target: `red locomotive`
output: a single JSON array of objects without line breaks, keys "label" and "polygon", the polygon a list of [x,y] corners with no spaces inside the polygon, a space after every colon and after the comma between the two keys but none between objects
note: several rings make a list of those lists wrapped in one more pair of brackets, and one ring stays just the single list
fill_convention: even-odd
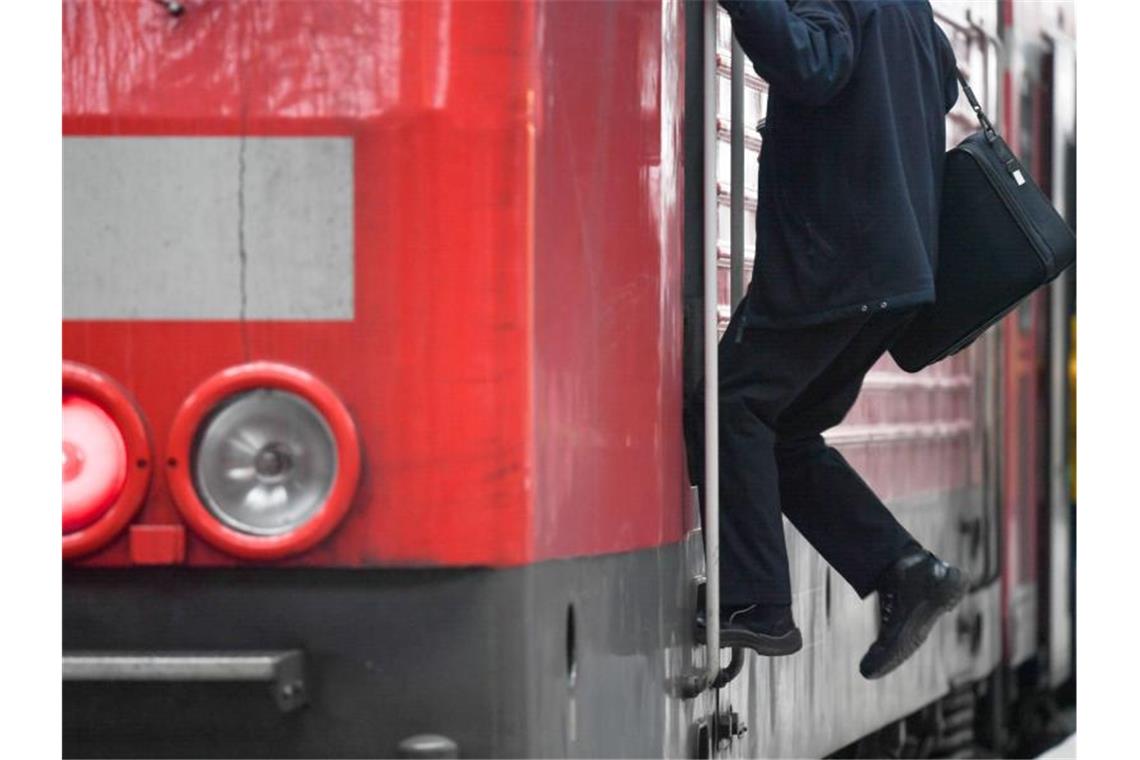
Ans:
[{"label": "red locomotive", "polygon": [[[683,387],[698,372],[702,229],[719,229],[723,317],[749,275],[751,240],[731,246],[729,230],[756,208],[747,184],[733,189],[731,139],[743,139],[745,163],[763,149],[754,122],[763,117],[765,83],[733,67],[728,19],[719,18],[715,49],[702,45],[706,9],[699,2],[487,2],[363,0],[268,2],[65,0],[63,17],[64,245],[64,743],[67,756],[439,756],[796,755],[871,752],[890,736],[949,752],[965,740],[940,717],[949,714],[998,744],[1007,708],[1072,682],[1071,509],[1062,466],[1070,279],[1032,299],[970,350],[914,377],[882,360],[848,421],[828,434],[918,538],[979,580],[957,617],[942,623],[914,660],[880,683],[861,680],[853,663],[873,635],[873,615],[787,527],[804,652],[779,662],[747,656],[735,681],[702,690],[707,655],[690,630],[704,555],[680,434]],[[934,4],[966,70],[1043,186],[1073,214],[1072,5],[1057,4],[1053,16],[1005,1]],[[717,139],[718,215],[703,215],[702,142]],[[951,115],[956,139],[971,128],[967,109]],[[714,56],[716,85],[702,78],[704,56]],[[714,124],[701,116],[707,97],[720,104]],[[732,87],[744,96],[734,121]]]}]

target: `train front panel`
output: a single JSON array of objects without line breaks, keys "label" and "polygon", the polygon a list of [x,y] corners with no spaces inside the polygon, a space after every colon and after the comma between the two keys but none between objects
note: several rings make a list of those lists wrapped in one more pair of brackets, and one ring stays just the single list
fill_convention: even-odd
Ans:
[{"label": "train front panel", "polygon": [[[688,754],[711,697],[683,700],[679,686],[701,667],[687,627],[699,563],[680,436],[680,296],[684,26],[680,3],[184,2],[177,14],[161,3],[73,0],[64,4],[64,403],[112,409],[100,430],[130,443],[131,490],[115,480],[64,529],[64,642],[70,670],[63,695],[66,754],[376,755],[394,753],[400,741],[421,733],[443,734],[469,755]],[[241,656],[254,650],[302,667],[286,699],[269,699],[262,682],[216,682],[209,672],[243,673]],[[180,681],[141,681],[123,658],[134,651],[161,669],[174,652],[193,652]]]}]

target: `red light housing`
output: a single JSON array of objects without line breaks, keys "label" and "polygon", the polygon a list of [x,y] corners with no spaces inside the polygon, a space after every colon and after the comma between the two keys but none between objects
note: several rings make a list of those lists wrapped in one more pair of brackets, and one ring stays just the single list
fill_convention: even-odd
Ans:
[{"label": "red light housing", "polygon": [[167,451],[167,479],[177,507],[190,527],[202,538],[231,555],[252,560],[275,559],[305,551],[324,539],[344,517],[355,494],[360,470],[360,448],[355,423],[335,392],[310,373],[284,364],[257,362],[225,369],[206,380],[186,399],[173,421]]},{"label": "red light housing", "polygon": [[74,362],[64,362],[62,383],[63,425],[63,523],[62,553],[65,560],[90,553],[106,544],[126,527],[142,505],[149,485],[151,469],[151,450],[145,425],[136,407],[122,387],[102,372]]}]

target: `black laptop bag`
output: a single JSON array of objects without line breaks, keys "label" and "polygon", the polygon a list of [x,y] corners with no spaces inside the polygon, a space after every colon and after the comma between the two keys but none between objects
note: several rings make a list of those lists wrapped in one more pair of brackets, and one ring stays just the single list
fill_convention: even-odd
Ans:
[{"label": "black laptop bag", "polygon": [[960,83],[982,127],[946,154],[940,220],[935,303],[922,309],[889,350],[899,367],[914,373],[965,348],[1036,289],[1052,280],[1075,261],[1076,239],[1071,230],[990,123],[965,79],[959,74]]}]

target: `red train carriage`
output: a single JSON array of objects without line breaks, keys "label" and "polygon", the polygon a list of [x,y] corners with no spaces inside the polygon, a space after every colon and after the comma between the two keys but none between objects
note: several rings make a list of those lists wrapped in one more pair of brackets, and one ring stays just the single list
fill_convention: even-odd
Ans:
[{"label": "red train carriage", "polygon": [[[1012,321],[968,352],[914,377],[881,361],[851,417],[829,435],[921,539],[980,579],[969,599],[913,661],[882,683],[859,680],[853,663],[873,635],[874,609],[858,602],[788,526],[797,612],[809,646],[785,662],[751,658],[727,687],[700,690],[706,657],[689,630],[704,556],[683,462],[681,387],[699,363],[694,330],[704,225],[719,230],[724,317],[750,268],[749,165],[763,145],[748,125],[764,115],[764,83],[732,67],[731,34],[722,15],[716,49],[702,50],[703,7],[680,2],[384,2],[353,0],[252,3],[69,0],[64,3],[64,741],[67,755],[367,756],[458,752],[467,756],[779,754],[825,754],[932,705],[961,704],[963,683],[993,698],[1006,663],[1038,662],[1039,647],[1017,661],[1017,599],[1042,563],[1007,568],[1042,506],[1008,484],[1024,437],[1047,449],[1041,389],[1006,368],[1021,344]],[[935,4],[963,62],[996,111],[1001,87],[996,6]],[[703,219],[701,141],[719,137],[720,214]],[[704,55],[715,56],[721,82],[705,84]],[[701,121],[706,96],[720,103],[716,124]],[[1050,362],[1041,337],[1025,354]],[[964,110],[956,134],[972,128]]]},{"label": "red train carriage", "polygon": [[[661,725],[661,705],[628,698],[630,680],[659,685],[692,666],[679,623],[688,612],[682,543],[687,518],[680,427],[682,7],[644,4],[320,2],[258,3],[188,2],[177,17],[154,2],[67,2],[64,7],[65,357],[68,371],[122,387],[120,404],[145,423],[150,443],[132,455],[132,477],[150,484],[65,539],[66,648],[101,652],[96,680],[68,684],[67,752],[249,754],[384,754],[409,734],[442,732],[470,755],[602,753],[615,736],[596,721]],[[308,707],[283,720],[257,687],[206,682],[245,650],[303,651]],[[199,652],[182,676],[198,683],[140,684],[126,680],[127,650]],[[661,731],[628,739],[630,749],[654,755],[667,739]],[[65,374],[65,399],[90,395]],[[576,725],[564,717],[582,700]]]}]

